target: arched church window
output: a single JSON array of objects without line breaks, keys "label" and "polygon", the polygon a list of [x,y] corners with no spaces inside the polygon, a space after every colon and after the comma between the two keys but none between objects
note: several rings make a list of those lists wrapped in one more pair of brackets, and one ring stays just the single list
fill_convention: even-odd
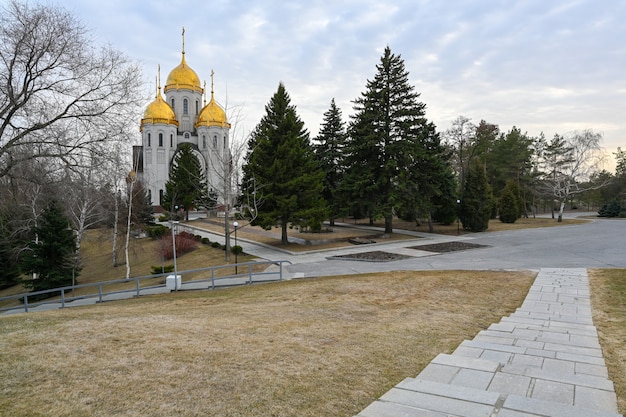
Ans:
[{"label": "arched church window", "polygon": [[159,133],[159,147],[163,147],[163,134],[161,133]]},{"label": "arched church window", "polygon": [[217,148],[217,136],[214,136],[213,139],[213,148]]},{"label": "arched church window", "polygon": [[175,100],[173,97],[171,100],[171,106],[174,111],[175,109]]},{"label": "arched church window", "polygon": [[160,189],[159,192],[159,205],[161,205],[162,207],[163,203],[164,193],[163,189]]},{"label": "arched church window", "polygon": [[185,99],[183,101],[183,114],[187,115],[188,113],[188,101],[189,100]]},{"label": "arched church window", "polygon": [[173,147],[173,134],[170,134],[170,147]]},{"label": "arched church window", "polygon": [[151,145],[151,135],[149,132],[147,135],[147,146],[150,147]]},{"label": "arched church window", "polygon": [[206,136],[203,135],[202,139],[203,141],[202,140],[203,145],[203,149],[204,148],[208,147],[205,145],[207,145],[206,142]]},{"label": "arched church window", "polygon": [[190,133],[189,132],[185,132],[184,134],[184,138],[187,139],[191,138],[190,137]]},{"label": "arched church window", "polygon": [[195,114],[198,115],[199,111],[199,102],[200,101],[196,100],[195,105]]}]

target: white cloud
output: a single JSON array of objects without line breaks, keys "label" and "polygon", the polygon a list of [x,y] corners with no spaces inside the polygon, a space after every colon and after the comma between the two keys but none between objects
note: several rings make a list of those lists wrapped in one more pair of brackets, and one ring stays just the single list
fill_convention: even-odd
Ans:
[{"label": "white cloud", "polygon": [[152,85],[157,63],[161,63],[163,78],[180,60],[180,29],[186,27],[187,60],[202,79],[209,79],[212,67],[216,72],[216,96],[232,105],[245,104],[246,122],[250,130],[264,113],[264,106],[276,90],[279,81],[283,81],[309,131],[315,136],[332,97],[342,109],[345,120],[352,112],[352,102],[365,88],[366,80],[372,78],[385,45],[403,57],[412,82],[427,106],[427,115],[444,131],[458,115],[466,115],[476,122],[484,119],[506,130],[515,125],[531,134],[564,132],[575,127],[604,130],[606,148],[626,147],[626,129],[622,122],[626,109],[626,79],[622,76],[626,63],[626,24],[626,2],[579,0],[430,0],[394,0],[389,2],[348,0],[299,2],[223,0],[198,3],[180,0],[156,0],[148,3],[133,1],[64,0],[64,4],[93,29],[98,41],[107,41],[142,63],[148,85]]}]

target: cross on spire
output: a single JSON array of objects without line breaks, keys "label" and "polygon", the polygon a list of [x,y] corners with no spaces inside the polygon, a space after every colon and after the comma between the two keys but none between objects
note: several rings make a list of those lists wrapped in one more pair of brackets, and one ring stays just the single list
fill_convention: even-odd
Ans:
[{"label": "cross on spire", "polygon": [[184,42],[185,29],[183,25],[182,32],[182,53],[185,54],[185,40]]}]

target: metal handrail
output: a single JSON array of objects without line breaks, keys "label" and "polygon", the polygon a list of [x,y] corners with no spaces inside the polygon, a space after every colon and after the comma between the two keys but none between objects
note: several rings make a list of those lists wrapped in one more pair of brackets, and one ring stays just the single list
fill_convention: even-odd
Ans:
[{"label": "metal handrail", "polygon": [[[99,303],[103,302],[105,297],[116,294],[132,293],[138,298],[144,291],[166,287],[166,284],[154,285],[141,287],[140,281],[173,275],[173,272],[121,279],[69,286],[46,290],[16,294],[10,296],[0,297],[0,302],[23,298],[23,306],[0,307],[0,312],[23,309],[27,313],[32,308],[47,304],[61,304],[61,308],[65,308],[67,303],[78,300],[96,298]],[[283,264],[291,264],[291,261],[281,260],[278,261],[254,261],[237,264],[241,272],[235,274],[216,277],[215,272],[224,269],[233,268],[235,264],[224,265],[178,271],[179,276],[197,272],[210,271],[210,277],[182,282],[183,285],[197,284],[205,282],[212,283],[205,288],[188,288],[192,289],[215,289],[218,281],[230,280],[230,282],[222,286],[249,285],[255,282],[283,281]],[[50,299],[41,302],[29,303],[27,298],[39,295],[60,292],[60,298]],[[106,292],[102,288],[109,285],[134,282],[134,289],[129,289]],[[68,297],[68,293],[73,292],[75,289],[97,287],[97,293]],[[269,271],[253,272],[253,266],[264,265],[279,265],[279,270],[275,272]],[[252,277],[278,274],[278,279],[256,280]]]}]

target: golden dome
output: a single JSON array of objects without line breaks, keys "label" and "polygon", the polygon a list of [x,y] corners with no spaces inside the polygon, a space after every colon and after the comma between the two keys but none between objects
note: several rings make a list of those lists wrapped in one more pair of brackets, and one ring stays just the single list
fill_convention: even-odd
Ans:
[{"label": "golden dome", "polygon": [[162,97],[160,92],[160,88],[158,88],[155,100],[148,105],[144,113],[144,115],[141,121],[141,126],[140,130],[142,130],[144,124],[155,124],[159,123],[168,124],[179,125],[174,112],[168,103],[165,102]]},{"label": "golden dome", "polygon": [[216,102],[212,93],[210,102],[205,106],[204,106],[199,115],[195,127],[204,126],[214,126],[225,127],[230,128],[230,124],[227,121],[226,113]]},{"label": "golden dome", "polygon": [[166,84],[163,91],[166,92],[171,89],[188,89],[202,93],[203,91],[200,80],[195,71],[186,64],[185,54],[183,51],[181,63],[177,67],[172,70],[168,76]]}]

